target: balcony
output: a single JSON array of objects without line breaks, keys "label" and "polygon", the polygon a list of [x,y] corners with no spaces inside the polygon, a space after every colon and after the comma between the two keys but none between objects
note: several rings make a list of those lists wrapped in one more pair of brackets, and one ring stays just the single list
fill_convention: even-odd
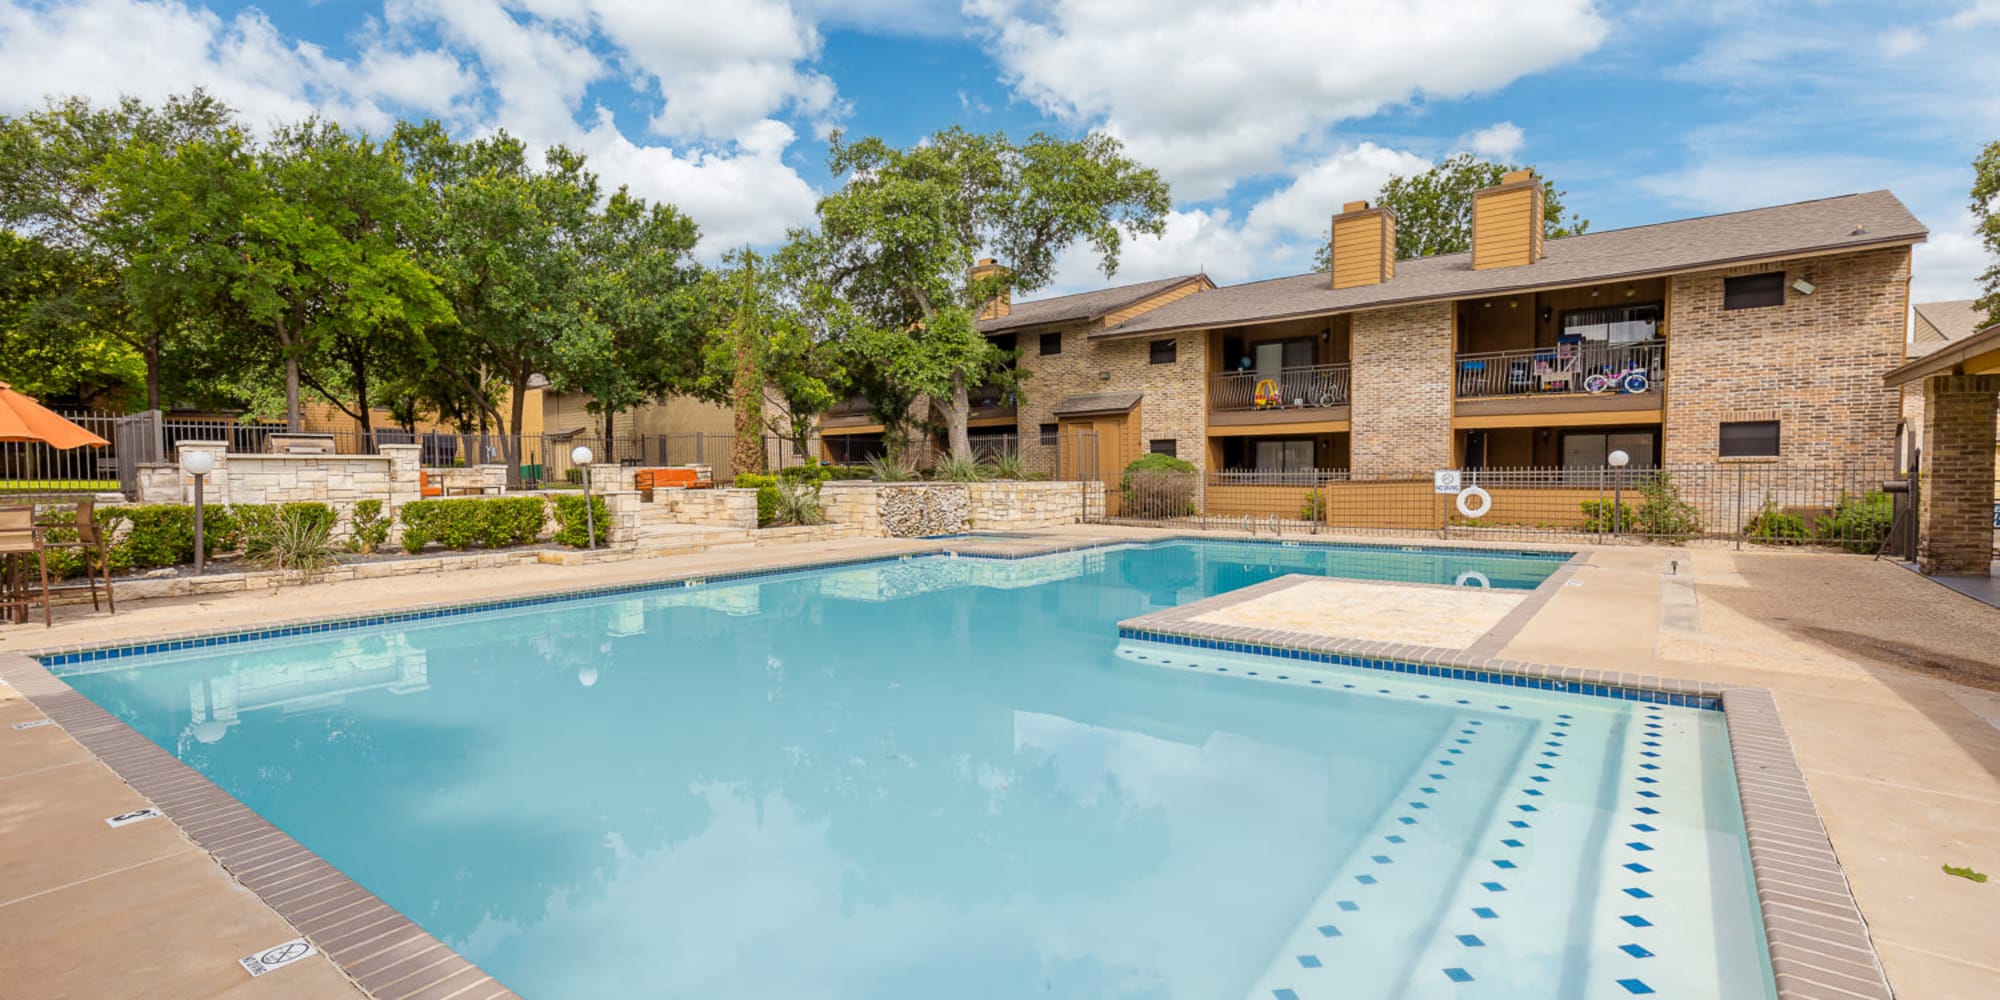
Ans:
[{"label": "balcony", "polygon": [[1212,424],[1301,423],[1348,420],[1351,382],[1350,364],[1325,364],[1227,373],[1210,376],[1209,403]]},{"label": "balcony", "polygon": [[842,430],[868,426],[875,423],[868,400],[857,395],[842,400],[836,403],[821,415],[821,425],[824,430]]},{"label": "balcony", "polygon": [[1578,412],[1659,411],[1663,404],[1666,344],[1661,340],[1617,344],[1589,341],[1543,348],[1457,355],[1454,388],[1460,415],[1489,415],[1496,416]]}]

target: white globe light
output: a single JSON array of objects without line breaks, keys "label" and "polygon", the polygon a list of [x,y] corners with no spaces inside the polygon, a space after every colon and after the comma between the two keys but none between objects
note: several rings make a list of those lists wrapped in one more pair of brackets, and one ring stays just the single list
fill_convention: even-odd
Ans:
[{"label": "white globe light", "polygon": [[192,475],[199,476],[205,475],[212,471],[215,465],[215,458],[212,452],[201,450],[190,450],[184,452],[181,457],[181,466],[184,471]]},{"label": "white globe light", "polygon": [[194,730],[195,739],[204,744],[213,744],[221,740],[227,733],[227,724],[218,720],[210,719],[196,725]]},{"label": "white globe light", "polygon": [[1610,466],[1616,468],[1623,468],[1629,463],[1630,459],[1629,455],[1623,450],[1612,450],[1607,457],[1607,461]]},{"label": "white globe light", "polygon": [[578,675],[578,680],[581,685],[587,688],[592,687],[598,682],[599,672],[595,666],[587,666],[580,669]]},{"label": "white globe light", "polygon": [[589,447],[582,445],[578,445],[572,451],[570,455],[572,462],[578,465],[587,465],[591,463],[594,456]]}]

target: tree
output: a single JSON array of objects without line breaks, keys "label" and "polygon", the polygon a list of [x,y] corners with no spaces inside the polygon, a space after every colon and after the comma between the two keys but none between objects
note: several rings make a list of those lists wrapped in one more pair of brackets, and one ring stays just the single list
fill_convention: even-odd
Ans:
[{"label": "tree", "polygon": [[[1100,133],[1070,142],[1039,133],[1018,144],[999,132],[984,136],[951,127],[906,150],[872,137],[849,143],[836,133],[830,143],[829,170],[847,182],[818,203],[818,231],[794,233],[801,257],[817,281],[848,302],[873,330],[857,339],[857,359],[873,368],[871,402],[892,421],[906,411],[892,409],[898,399],[929,400],[944,416],[952,455],[970,460],[968,389],[1004,368],[1009,358],[978,332],[975,319],[978,308],[1002,295],[1033,291],[1051,282],[1058,253],[1081,241],[1092,247],[1107,278],[1115,272],[1122,243],[1128,235],[1163,233],[1169,202],[1167,186],[1157,173],[1126,158],[1118,141]],[[1002,258],[1007,267],[973,278],[971,270],[982,253]]]},{"label": "tree", "polygon": [[[1377,192],[1376,206],[1392,210],[1396,217],[1396,252],[1399,260],[1463,252],[1470,250],[1473,195],[1481,189],[1499,184],[1506,174],[1524,168],[1479,160],[1468,153],[1459,153],[1416,175],[1390,177]],[[1551,181],[1543,180],[1545,236],[1551,238],[1583,234],[1589,221],[1565,212],[1561,193]],[[1322,243],[1315,255],[1315,267],[1321,271],[1330,268],[1330,232],[1328,242]]]},{"label": "tree", "polygon": [[701,369],[701,344],[688,292],[701,272],[692,255],[700,234],[694,221],[668,204],[649,204],[621,187],[601,208],[588,214],[578,277],[588,308],[578,322],[566,328],[555,346],[555,362],[548,374],[555,387],[588,393],[590,411],[602,417],[604,439],[612,437],[614,416],[642,403],[692,391]]},{"label": "tree", "polygon": [[1981,327],[2000,322],[2000,140],[1986,145],[1974,161],[1975,179],[1970,194],[1970,206],[1975,218],[1977,232],[1988,253],[1996,262],[1987,268],[1981,276],[1982,294],[1975,308],[1985,315]]},{"label": "tree", "polygon": [[0,380],[41,401],[72,401],[87,407],[103,404],[117,406],[143,390],[146,378],[145,362],[127,341],[106,334],[64,308],[68,303],[96,296],[67,287],[72,283],[93,280],[97,270],[78,266],[72,255],[0,228]]},{"label": "tree", "polygon": [[21,312],[15,333],[49,340],[80,330],[121,343],[135,353],[143,366],[146,404],[150,409],[162,406],[169,348],[201,321],[177,301],[155,301],[141,306],[128,284],[133,240],[146,237],[145,219],[113,220],[108,211],[120,194],[119,180],[106,172],[115,156],[135,145],[146,145],[170,155],[183,146],[217,137],[233,125],[232,109],[198,89],[155,108],[129,97],[110,108],[96,107],[83,97],[51,102],[41,110],[16,118],[0,118],[0,224],[49,252],[59,264],[32,288],[33,304]]}]

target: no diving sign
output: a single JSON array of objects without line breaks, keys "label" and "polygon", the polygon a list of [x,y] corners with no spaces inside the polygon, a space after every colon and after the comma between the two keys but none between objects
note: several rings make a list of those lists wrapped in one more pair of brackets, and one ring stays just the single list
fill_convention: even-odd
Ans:
[{"label": "no diving sign", "polygon": [[1456,494],[1462,492],[1462,480],[1461,471],[1454,469],[1434,471],[1434,492],[1440,494]]},{"label": "no diving sign", "polygon": [[238,960],[253,978],[306,958],[314,953],[314,948],[305,938],[298,938]]}]

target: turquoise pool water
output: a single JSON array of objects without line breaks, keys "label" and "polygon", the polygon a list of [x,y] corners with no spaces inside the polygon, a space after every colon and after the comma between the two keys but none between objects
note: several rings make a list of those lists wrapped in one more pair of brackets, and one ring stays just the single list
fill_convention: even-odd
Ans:
[{"label": "turquoise pool water", "polygon": [[1473,570],[1495,587],[1534,587],[1558,559],[1268,544],[1175,542],[1007,561],[929,556],[55,667],[77,689],[177,755],[527,998],[1168,998],[1772,996],[1720,714],[1118,640],[1116,621],[1295,571],[1448,583]]}]

